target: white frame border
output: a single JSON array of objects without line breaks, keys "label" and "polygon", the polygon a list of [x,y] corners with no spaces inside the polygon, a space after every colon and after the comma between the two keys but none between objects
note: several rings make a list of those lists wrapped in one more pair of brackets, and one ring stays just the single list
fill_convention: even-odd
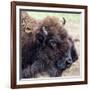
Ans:
[{"label": "white frame border", "polygon": [[[17,50],[16,55],[16,66],[17,64],[16,69],[16,74],[17,72],[16,76],[17,78],[16,79],[16,83],[17,85],[30,84],[34,84],[49,83],[64,82],[71,82],[80,81],[84,81],[84,71],[85,73],[84,68],[84,56],[85,58],[84,51],[85,53],[84,48],[84,36],[85,38],[84,33],[84,26],[85,28],[84,24],[85,26],[84,21],[85,23],[84,18],[85,18],[84,15],[84,9],[79,9],[65,8],[53,8],[43,7],[29,6],[16,6],[16,52]],[[67,76],[64,77],[60,77],[50,78],[46,78],[42,79],[44,78],[32,79],[34,78],[30,79],[25,80],[27,79],[25,79],[19,80],[19,64],[20,66],[19,61],[19,37],[20,33],[19,35],[20,31],[19,33],[20,24],[19,26],[20,22],[19,24],[20,19],[19,16],[20,12],[19,14],[20,9],[28,9],[43,10],[47,10],[56,11],[60,11],[75,12],[81,12],[81,27],[80,31],[81,31],[80,39],[81,43],[80,41],[80,48],[81,46],[80,51],[80,57],[81,55],[80,59],[82,60],[80,64],[80,76],[66,77]]]}]

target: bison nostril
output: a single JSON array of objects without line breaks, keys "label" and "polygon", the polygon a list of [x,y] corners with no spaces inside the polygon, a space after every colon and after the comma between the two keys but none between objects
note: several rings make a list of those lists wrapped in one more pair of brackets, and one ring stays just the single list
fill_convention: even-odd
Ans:
[{"label": "bison nostril", "polygon": [[72,59],[70,59],[66,62],[71,63],[72,63]]},{"label": "bison nostril", "polygon": [[67,59],[66,62],[68,68],[73,62],[72,61],[72,60],[73,59]]}]

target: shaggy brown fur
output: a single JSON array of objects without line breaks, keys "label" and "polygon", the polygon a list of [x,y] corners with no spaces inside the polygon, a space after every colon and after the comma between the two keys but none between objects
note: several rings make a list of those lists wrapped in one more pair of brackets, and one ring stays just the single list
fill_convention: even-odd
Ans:
[{"label": "shaggy brown fur", "polygon": [[40,28],[45,27],[47,32],[48,32],[48,34],[47,38],[49,38],[51,35],[51,38],[57,38],[59,41],[64,42],[58,46],[57,50],[59,50],[60,54],[61,55],[62,55],[66,52],[69,47],[68,44],[69,46],[68,41],[68,34],[64,27],[64,24],[63,26],[61,22],[60,24],[60,20],[56,17],[51,17],[47,16],[42,22],[38,30],[36,31],[41,30],[43,30]]}]

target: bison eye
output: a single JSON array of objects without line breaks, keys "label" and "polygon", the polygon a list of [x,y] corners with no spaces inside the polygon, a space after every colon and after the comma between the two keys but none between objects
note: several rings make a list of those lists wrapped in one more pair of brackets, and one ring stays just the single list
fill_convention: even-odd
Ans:
[{"label": "bison eye", "polygon": [[57,46],[57,42],[54,40],[49,40],[48,44],[51,48],[55,48]]}]

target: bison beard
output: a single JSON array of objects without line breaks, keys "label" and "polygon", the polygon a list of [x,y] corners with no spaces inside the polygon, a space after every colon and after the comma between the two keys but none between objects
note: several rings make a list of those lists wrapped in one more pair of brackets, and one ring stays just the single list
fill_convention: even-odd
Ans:
[{"label": "bison beard", "polygon": [[21,53],[22,61],[21,70],[22,68],[22,73],[21,77],[23,78],[27,78],[36,77],[38,73],[46,72],[50,77],[56,77],[61,76],[61,75],[63,71],[64,70],[72,65],[72,63],[78,59],[78,57],[74,44],[73,40],[69,36],[67,33],[67,32],[64,27],[65,22],[65,18],[63,23],[60,23],[59,19],[55,17],[46,17],[45,19],[40,22],[42,23],[37,24],[37,28],[31,33],[26,33],[23,31],[21,31],[21,43],[22,43],[21,47],[22,52]]}]

